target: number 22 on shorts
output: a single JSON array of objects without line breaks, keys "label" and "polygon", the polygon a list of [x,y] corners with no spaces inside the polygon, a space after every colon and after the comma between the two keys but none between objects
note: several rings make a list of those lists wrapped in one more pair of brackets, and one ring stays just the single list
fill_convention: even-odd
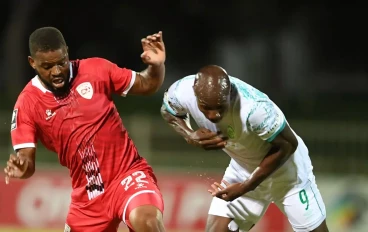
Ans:
[{"label": "number 22 on shorts", "polygon": [[140,171],[136,171],[122,180],[121,183],[124,187],[125,191],[126,191],[132,186],[135,184],[144,184],[144,183],[148,184],[148,181],[142,179],[146,179],[147,176],[146,176],[144,172]]},{"label": "number 22 on shorts", "polygon": [[306,204],[306,206],[305,210],[308,210],[309,206],[309,200],[306,192],[304,189],[299,192],[299,197],[300,201],[302,204]]}]

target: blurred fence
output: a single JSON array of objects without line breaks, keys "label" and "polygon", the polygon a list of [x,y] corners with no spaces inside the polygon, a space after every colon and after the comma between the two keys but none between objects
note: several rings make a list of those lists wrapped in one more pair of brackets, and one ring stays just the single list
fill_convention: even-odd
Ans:
[{"label": "blurred fence", "polygon": [[[35,175],[27,180],[12,180],[10,185],[5,186],[4,179],[0,179],[0,186],[2,190],[0,194],[0,231],[28,231],[32,229],[38,229],[44,231],[62,231],[69,208],[71,188],[67,170],[53,167],[49,168],[39,167]],[[190,174],[183,172],[164,171],[160,169],[156,169],[159,185],[164,198],[165,206],[164,221],[168,231],[187,232],[204,231],[208,209],[211,201],[211,197],[206,190],[213,180],[222,178],[220,173],[209,173],[205,176]],[[317,175],[318,185],[325,202],[327,210],[327,220],[330,230],[336,232],[366,232],[368,228],[367,222],[368,218],[368,179],[349,176],[338,178],[333,175]],[[292,232],[291,228],[286,218],[275,205],[271,204],[265,215],[251,232]],[[23,230],[1,230],[5,228],[20,228]],[[121,228],[126,227],[121,222]]]},{"label": "blurred fence", "polygon": [[[367,165],[368,157],[368,121],[364,121],[306,120],[294,119],[289,122],[294,131],[301,136],[307,145],[316,172],[327,173],[331,173],[344,175],[349,174],[355,174],[368,175]],[[163,120],[159,115],[154,116],[150,115],[138,114],[136,115],[122,115],[123,121],[142,156],[146,157],[152,165],[161,167],[174,169],[181,168],[223,169],[227,166],[229,159],[227,155],[220,151],[212,152],[202,151],[197,148],[190,146],[170,127]],[[0,115],[0,122],[6,122],[1,124],[0,133],[3,138],[8,138],[1,141],[0,150],[11,152],[9,136],[9,128],[10,112],[2,112]],[[39,150],[37,156],[38,162],[57,162],[56,156],[39,145]],[[3,161],[7,156],[2,156]]]}]

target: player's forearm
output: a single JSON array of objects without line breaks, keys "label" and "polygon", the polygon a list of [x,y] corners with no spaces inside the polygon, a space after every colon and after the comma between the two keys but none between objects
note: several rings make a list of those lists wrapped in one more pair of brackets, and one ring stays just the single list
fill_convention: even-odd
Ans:
[{"label": "player's forearm", "polygon": [[20,177],[20,179],[26,179],[31,177],[35,172],[35,158],[34,160],[35,154],[35,148],[31,149],[25,148],[27,149],[23,149],[17,152],[17,156],[24,162],[24,167],[26,168],[23,176]]},{"label": "player's forearm", "polygon": [[24,174],[21,178],[22,179],[26,179],[31,177],[35,172],[35,163],[33,161],[29,160],[25,161],[28,163],[26,164],[27,166],[26,172]]},{"label": "player's forearm", "polygon": [[285,163],[294,152],[296,150],[290,144],[286,144],[278,148],[274,147],[270,151],[251,175],[249,179],[245,182],[251,190],[253,190],[273,173]]},{"label": "player's forearm", "polygon": [[189,136],[189,134],[193,132],[193,131],[190,125],[189,118],[185,118],[177,117],[173,115],[166,111],[166,109],[163,105],[161,109],[161,114],[165,121],[179,134],[185,139],[187,140]]},{"label": "player's forearm", "polygon": [[156,93],[160,88],[161,87],[164,80],[165,74],[165,65],[164,63],[160,65],[149,65],[146,69],[139,73],[143,78],[142,77],[143,86],[145,90],[144,92],[148,95],[151,94]]}]

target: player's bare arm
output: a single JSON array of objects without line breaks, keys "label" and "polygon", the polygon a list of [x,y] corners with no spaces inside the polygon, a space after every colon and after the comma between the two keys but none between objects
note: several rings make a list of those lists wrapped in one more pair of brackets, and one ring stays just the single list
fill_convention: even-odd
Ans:
[{"label": "player's bare arm", "polygon": [[285,127],[275,138],[271,143],[273,145],[269,152],[256,169],[248,179],[242,183],[229,184],[225,182],[223,183],[228,186],[225,189],[220,187],[222,186],[215,182],[212,186],[213,189],[209,190],[212,195],[218,197],[227,201],[231,201],[243,195],[248,192],[253,190],[275,171],[282,166],[295,151],[298,145],[298,141],[288,125],[285,125]]},{"label": "player's bare arm", "polygon": [[188,139],[189,138],[189,134],[193,132],[193,129],[191,128],[189,115],[181,116],[175,116],[170,113],[167,111],[165,106],[163,105],[161,108],[161,114],[163,118],[170,126],[174,128],[177,133],[181,135],[184,139]]},{"label": "player's bare arm", "polygon": [[247,184],[251,190],[255,189],[256,187],[268,177],[280,167],[284,164],[295,151],[298,145],[297,139],[293,133],[288,125],[285,125],[285,128],[276,136],[274,140],[271,141],[272,147],[270,151],[262,161],[259,166],[252,174],[250,178],[248,179]]},{"label": "player's bare arm", "polygon": [[26,179],[30,177],[34,174],[35,170],[35,159],[36,149],[34,148],[24,148],[17,150],[17,155],[11,154],[10,156],[8,162],[7,160],[7,165],[4,170],[6,176],[5,177],[6,182],[8,185],[10,178]]},{"label": "player's bare arm", "polygon": [[175,116],[168,112],[164,104],[161,108],[161,114],[164,120],[180,135],[190,144],[196,146],[201,147],[206,150],[221,149],[225,148],[226,142],[226,138],[222,137],[217,133],[211,131],[205,128],[200,128],[195,131],[191,128],[190,123],[190,118],[188,113],[184,116]]},{"label": "player's bare arm", "polygon": [[141,56],[143,62],[149,66],[146,69],[136,74],[136,78],[134,83],[132,87],[129,92],[129,94],[136,95],[149,95],[155,93],[161,87],[164,80],[165,72],[165,65],[166,55],[165,48],[162,36],[162,32],[161,31],[157,33],[146,37],[141,40],[142,44],[143,52]]}]

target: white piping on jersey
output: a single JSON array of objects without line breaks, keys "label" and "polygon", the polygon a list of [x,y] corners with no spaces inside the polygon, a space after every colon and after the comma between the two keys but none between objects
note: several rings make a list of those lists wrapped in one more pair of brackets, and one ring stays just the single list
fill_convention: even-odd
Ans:
[{"label": "white piping on jersey", "polygon": [[156,192],[152,190],[143,190],[135,193],[131,196],[130,197],[127,202],[124,208],[123,214],[122,218],[124,223],[126,224],[126,218],[125,220],[126,211],[128,207],[129,204],[133,198],[141,194],[147,193],[151,193],[156,194]]},{"label": "white piping on jersey", "polygon": [[134,71],[132,71],[132,75],[131,80],[129,85],[124,91],[121,95],[121,96],[125,97],[134,84],[135,82],[136,76],[136,72]]},{"label": "white piping on jersey", "polygon": [[36,144],[34,143],[21,143],[23,144],[18,144],[13,146],[14,151],[19,150],[17,149],[28,148],[35,148],[36,146]]}]

